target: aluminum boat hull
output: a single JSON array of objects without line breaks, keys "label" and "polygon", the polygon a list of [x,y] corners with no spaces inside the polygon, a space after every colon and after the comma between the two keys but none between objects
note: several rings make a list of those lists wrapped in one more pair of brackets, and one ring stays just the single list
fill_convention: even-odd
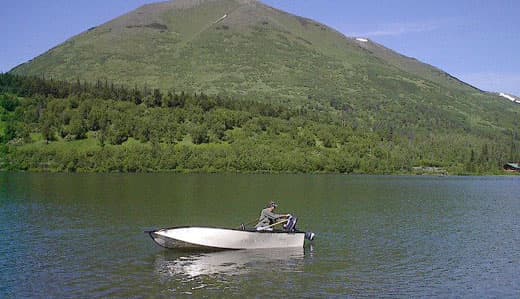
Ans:
[{"label": "aluminum boat hull", "polygon": [[158,245],[168,248],[219,249],[255,249],[278,248],[287,248],[304,247],[305,232],[265,231],[242,230],[221,228],[201,227],[174,227],[148,231],[150,236]]}]

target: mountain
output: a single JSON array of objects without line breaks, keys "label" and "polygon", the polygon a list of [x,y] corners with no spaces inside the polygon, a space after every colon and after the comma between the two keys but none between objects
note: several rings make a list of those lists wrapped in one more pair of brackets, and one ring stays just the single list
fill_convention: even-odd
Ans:
[{"label": "mountain", "polygon": [[520,151],[520,106],[495,94],[484,92],[435,67],[405,56],[363,37],[347,37],[332,28],[309,19],[292,15],[252,0],[177,0],[148,5],[73,37],[38,57],[13,69],[9,74],[0,74],[0,154],[0,169],[46,169],[80,171],[148,171],[152,170],[199,171],[270,171],[376,173],[405,173],[442,168],[451,173],[500,173],[504,162],[519,160]]},{"label": "mountain", "polygon": [[352,103],[357,98],[392,94],[397,89],[405,92],[420,93],[424,90],[447,89],[457,92],[478,93],[477,89],[436,68],[400,54],[371,41],[361,42],[357,39],[346,37],[337,31],[315,21],[286,13],[252,0],[178,0],[147,5],[98,27],[94,27],[72,38],[34,59],[13,69],[10,73],[50,77],[74,81],[78,79],[90,81],[107,80],[132,86],[146,84],[151,87],[189,91],[203,91],[209,94],[223,94],[269,101],[301,102],[310,99],[321,103],[336,100]]}]

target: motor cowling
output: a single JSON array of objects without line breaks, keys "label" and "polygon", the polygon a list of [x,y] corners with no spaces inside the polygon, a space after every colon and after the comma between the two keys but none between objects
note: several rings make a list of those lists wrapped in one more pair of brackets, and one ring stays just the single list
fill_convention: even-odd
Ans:
[{"label": "motor cowling", "polygon": [[306,232],[305,235],[305,239],[310,240],[308,241],[313,241],[315,237],[315,233],[311,232]]},{"label": "motor cowling", "polygon": [[288,220],[284,226],[284,229],[289,232],[292,232],[296,231],[296,226],[298,219],[297,217],[293,216],[289,216]]}]

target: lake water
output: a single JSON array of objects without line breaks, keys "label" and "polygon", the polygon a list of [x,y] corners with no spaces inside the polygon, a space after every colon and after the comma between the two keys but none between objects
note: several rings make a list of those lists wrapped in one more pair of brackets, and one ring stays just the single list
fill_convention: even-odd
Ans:
[{"label": "lake water", "polygon": [[[121,298],[202,296],[207,297],[269,297],[423,297],[520,297],[520,177],[421,177],[310,175],[94,174],[52,174],[0,173],[0,298],[38,297],[108,297]],[[207,253],[166,250],[154,244],[143,231],[152,228],[182,225],[200,225],[234,227],[257,218],[262,207],[270,200],[279,202],[278,212],[289,212],[299,217],[299,229],[317,232],[317,240],[301,249],[281,250],[228,251]]]}]

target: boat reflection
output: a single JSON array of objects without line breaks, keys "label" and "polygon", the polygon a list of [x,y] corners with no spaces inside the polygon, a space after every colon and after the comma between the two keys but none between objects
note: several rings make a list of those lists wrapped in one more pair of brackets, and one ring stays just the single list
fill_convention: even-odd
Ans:
[{"label": "boat reflection", "polygon": [[155,271],[162,277],[166,279],[175,277],[184,276],[192,278],[207,275],[242,275],[259,269],[274,268],[289,272],[299,272],[303,270],[303,260],[305,253],[303,248],[284,249],[240,250],[199,253],[188,253],[182,254],[163,251],[156,256],[155,263]]}]

